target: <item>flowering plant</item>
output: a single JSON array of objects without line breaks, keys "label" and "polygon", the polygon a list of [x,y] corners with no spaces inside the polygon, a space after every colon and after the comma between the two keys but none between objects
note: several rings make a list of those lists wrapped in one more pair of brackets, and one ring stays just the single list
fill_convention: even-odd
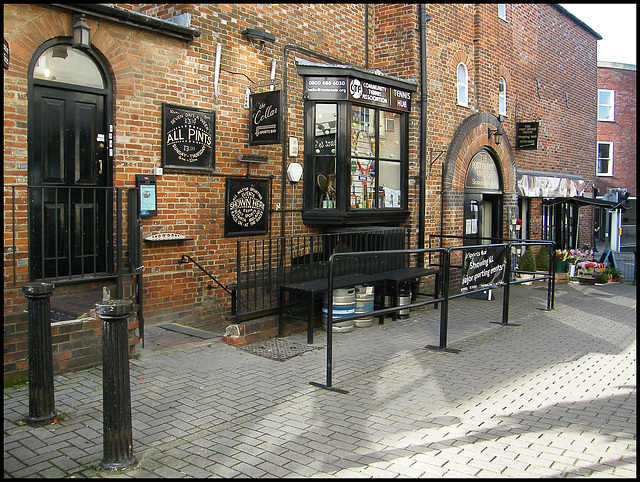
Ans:
[{"label": "flowering plant", "polygon": [[516,225],[522,225],[523,222],[522,219],[518,218],[517,220],[516,218]]},{"label": "flowering plant", "polygon": [[599,263],[583,261],[576,264],[578,268],[588,269],[592,269],[597,267]]},{"label": "flowering plant", "polygon": [[569,253],[566,258],[566,262],[569,264],[576,264],[578,261],[578,256],[574,254],[571,254],[571,250],[570,249]]},{"label": "flowering plant", "polygon": [[565,250],[556,250],[554,255],[554,259],[560,261],[566,261],[568,256],[568,252],[565,248]]}]

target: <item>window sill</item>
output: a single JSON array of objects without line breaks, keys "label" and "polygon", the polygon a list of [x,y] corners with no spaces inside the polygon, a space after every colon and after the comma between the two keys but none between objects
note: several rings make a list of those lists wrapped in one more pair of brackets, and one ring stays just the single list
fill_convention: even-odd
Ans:
[{"label": "window sill", "polygon": [[409,217],[410,213],[408,210],[400,208],[391,208],[387,209],[365,209],[345,212],[337,209],[323,210],[316,209],[304,211],[302,215],[302,220],[305,225],[366,225],[374,223],[399,223],[403,222]]}]

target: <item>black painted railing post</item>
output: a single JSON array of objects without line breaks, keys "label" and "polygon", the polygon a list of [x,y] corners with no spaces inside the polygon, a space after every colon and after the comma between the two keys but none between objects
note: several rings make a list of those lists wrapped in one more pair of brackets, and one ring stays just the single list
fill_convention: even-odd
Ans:
[{"label": "black painted railing post", "polygon": [[51,283],[38,282],[25,285],[21,288],[28,300],[28,367],[29,389],[29,413],[26,420],[31,425],[38,425],[50,423],[55,419],[53,367],[50,303],[54,288]]},{"label": "black painted railing post", "polygon": [[102,321],[103,363],[103,458],[101,462],[102,468],[109,470],[120,470],[133,466],[136,462],[132,449],[132,427],[128,335],[128,319],[133,311],[133,302],[129,300],[108,300],[96,304],[96,313]]}]

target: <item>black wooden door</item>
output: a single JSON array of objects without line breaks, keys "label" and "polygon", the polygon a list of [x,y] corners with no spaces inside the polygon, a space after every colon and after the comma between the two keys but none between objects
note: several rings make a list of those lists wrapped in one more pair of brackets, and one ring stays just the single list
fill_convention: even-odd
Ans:
[{"label": "black wooden door", "polygon": [[32,279],[98,274],[108,269],[107,254],[111,245],[112,193],[107,187],[110,176],[110,167],[107,163],[107,134],[105,130],[104,96],[68,90],[37,86],[34,91],[35,117],[30,121],[31,133],[29,170],[30,202],[30,273]]}]

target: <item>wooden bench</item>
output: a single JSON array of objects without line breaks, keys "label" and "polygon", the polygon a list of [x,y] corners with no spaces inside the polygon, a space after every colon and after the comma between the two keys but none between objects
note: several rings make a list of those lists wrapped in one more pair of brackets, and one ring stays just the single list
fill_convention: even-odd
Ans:
[{"label": "wooden bench", "polygon": [[[352,287],[360,285],[380,285],[384,288],[389,287],[392,292],[393,306],[397,306],[400,283],[414,280],[418,281],[423,277],[435,274],[436,278],[434,299],[438,297],[439,268],[409,267],[367,275],[363,274],[352,274],[333,277],[333,289]],[[314,280],[284,284],[280,286],[279,299],[279,306],[278,329],[279,336],[284,336],[284,317],[301,319],[286,313],[291,305],[285,303],[285,293],[300,293],[307,297],[306,317],[307,325],[307,344],[313,344],[313,313],[314,303],[317,295],[328,292],[328,277]],[[383,325],[384,315],[378,315],[379,323]],[[393,313],[392,319],[397,319],[397,313]]]}]

